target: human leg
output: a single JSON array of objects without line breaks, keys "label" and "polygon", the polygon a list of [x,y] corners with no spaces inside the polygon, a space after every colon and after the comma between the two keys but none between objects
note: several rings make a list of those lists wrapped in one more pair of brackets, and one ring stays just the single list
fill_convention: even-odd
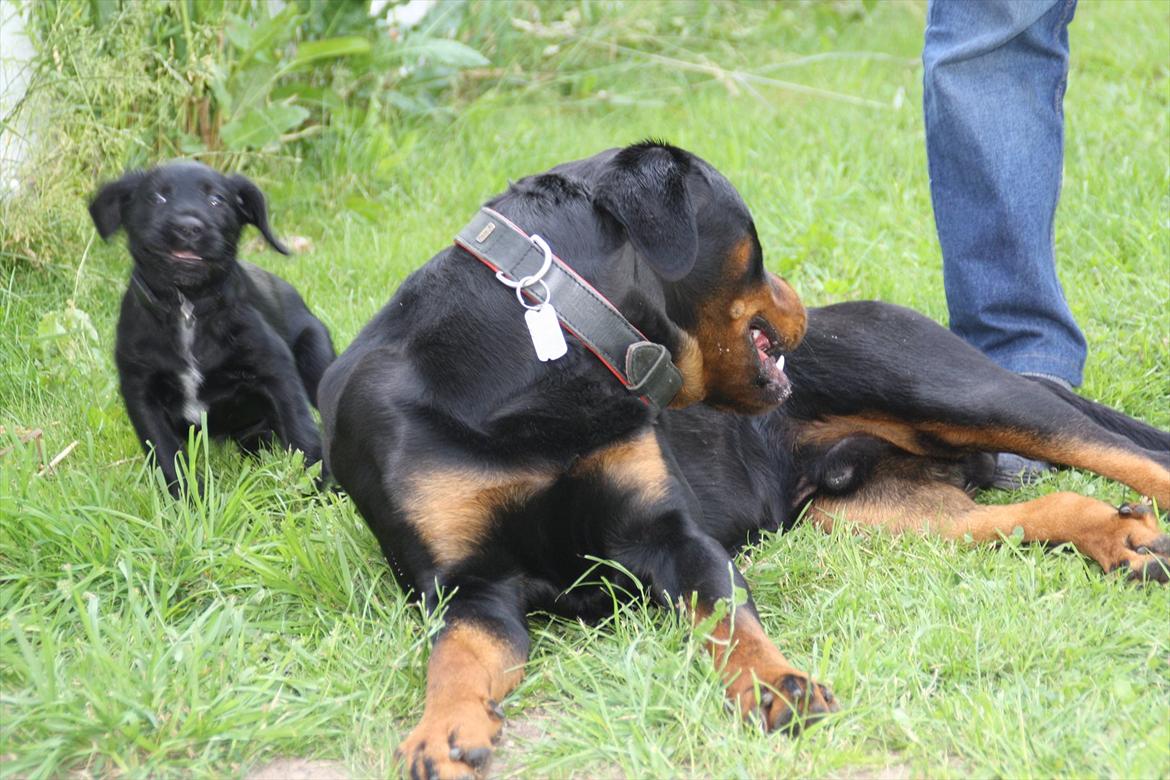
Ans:
[{"label": "human leg", "polygon": [[1063,98],[1068,66],[1068,28],[1077,0],[979,0],[930,0],[924,52],[924,109],[933,206],[944,260],[944,278],[952,330],[1008,370],[1054,376],[1079,386],[1086,352],[1085,341],[1069,309],[1055,271],[1052,224],[1059,195],[1063,154]]}]

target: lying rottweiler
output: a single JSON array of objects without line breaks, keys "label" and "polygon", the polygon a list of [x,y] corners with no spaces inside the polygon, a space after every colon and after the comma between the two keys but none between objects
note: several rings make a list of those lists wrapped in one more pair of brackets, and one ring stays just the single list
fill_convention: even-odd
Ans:
[{"label": "lying rottweiler", "polygon": [[249,453],[274,440],[304,452],[306,466],[321,460],[320,438],[310,410],[321,376],[336,356],[326,327],[312,315],[295,289],[281,278],[236,258],[239,237],[244,224],[254,224],[274,250],[289,254],[269,228],[264,196],[256,185],[241,175],[225,176],[197,162],[177,162],[146,171],[135,171],[101,187],[89,210],[103,240],[124,227],[134,264],[118,322],[115,355],[127,411],[146,452],[152,452],[174,496],[182,490],[174,459],[186,440],[187,430],[206,412],[208,431],[213,437],[234,439]]},{"label": "lying rottweiler", "polygon": [[[792,731],[837,708],[829,691],[793,667],[765,635],[751,601],[725,609],[745,582],[731,562],[735,550],[758,533],[789,526],[804,512],[823,525],[837,519],[991,542],[1021,527],[1027,540],[1072,544],[1107,570],[1128,566],[1136,577],[1165,580],[1170,544],[1145,505],[1114,506],[1066,492],[1011,506],[977,506],[968,495],[991,479],[993,452],[1008,450],[1114,477],[1164,505],[1170,502],[1170,436],[1052,385],[1007,373],[929,319],[897,306],[865,301],[806,311],[787,283],[766,271],[751,214],[729,182],[706,162],[680,149],[648,142],[563,165],[520,181],[490,202],[455,241],[409,278],[325,375],[320,388],[328,464],[370,525],[401,584],[418,592],[430,606],[447,597],[444,627],[432,648],[423,718],[399,749],[412,777],[456,777],[482,769],[501,726],[500,700],[518,683],[529,646],[525,613],[540,610],[588,618],[611,614],[612,591],[574,585],[598,558],[617,563],[606,575],[626,591],[634,588],[627,571],[664,604],[681,605],[696,623],[715,624],[707,641],[734,705],[769,729]],[[545,305],[559,314],[570,335],[562,357],[551,330],[537,322]]]}]

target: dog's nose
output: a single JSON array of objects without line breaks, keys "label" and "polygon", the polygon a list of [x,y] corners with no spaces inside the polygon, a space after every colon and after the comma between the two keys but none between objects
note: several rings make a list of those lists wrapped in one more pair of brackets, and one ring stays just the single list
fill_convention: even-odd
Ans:
[{"label": "dog's nose", "polygon": [[202,235],[204,228],[204,223],[196,217],[190,216],[180,216],[175,219],[173,223],[173,231],[179,236],[188,239],[197,239]]}]

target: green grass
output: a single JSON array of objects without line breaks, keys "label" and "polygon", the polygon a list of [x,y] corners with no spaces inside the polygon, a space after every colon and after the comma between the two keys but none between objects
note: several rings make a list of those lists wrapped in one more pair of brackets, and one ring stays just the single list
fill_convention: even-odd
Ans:
[{"label": "green grass", "polygon": [[[205,502],[172,503],[144,463],[116,391],[111,339],[128,262],[121,245],[101,246],[85,221],[81,186],[57,248],[36,264],[15,264],[0,282],[0,451],[0,528],[0,776],[238,776],[280,755],[342,760],[355,776],[389,776],[393,749],[421,713],[429,624],[395,586],[372,537],[346,498],[312,493],[295,457],[272,453],[251,461],[226,448],[197,449],[199,467],[213,472]],[[885,2],[859,17],[847,5],[653,6],[566,5],[570,15],[509,3],[484,34],[523,38],[522,72],[460,102],[454,121],[414,122],[323,138],[302,165],[283,159],[252,171],[267,192],[278,233],[311,237],[314,251],[287,259],[268,252],[250,257],[298,286],[343,348],[411,270],[448,243],[479,203],[521,175],[648,136],[664,137],[707,158],[735,183],[753,210],[770,268],[784,274],[811,305],[864,296],[907,304],[945,321],[939,256],[930,209],[920,111],[922,5]],[[533,617],[534,648],[524,681],[506,703],[511,721],[496,766],[503,775],[637,777],[916,776],[1168,776],[1170,764],[1170,590],[1119,583],[1074,554],[1013,545],[972,549],[936,540],[801,529],[765,539],[740,559],[770,635],[791,659],[831,685],[845,710],[798,741],[760,735],[727,715],[706,654],[674,615],[638,604],[619,608],[601,627]],[[1092,348],[1083,392],[1167,429],[1170,417],[1170,7],[1159,2],[1082,2],[1073,25],[1065,186],[1056,229],[1061,277]],[[996,502],[1071,488],[1117,502],[1129,495],[1122,486],[1072,471]],[[41,339],[41,327],[62,321],[69,300],[90,317],[96,333]],[[714,66],[817,88],[818,93],[720,76]],[[593,43],[615,36],[623,47],[651,50],[671,63]],[[504,10],[540,24],[534,32],[516,31]],[[75,441],[77,446],[48,474],[39,468]],[[43,430],[40,440],[19,444],[18,430]],[[861,97],[880,106],[845,101],[828,93]]]}]

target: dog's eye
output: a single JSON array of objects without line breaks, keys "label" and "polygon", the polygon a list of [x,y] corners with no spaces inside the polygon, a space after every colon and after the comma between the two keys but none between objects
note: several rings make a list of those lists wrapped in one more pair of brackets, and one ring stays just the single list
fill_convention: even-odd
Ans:
[{"label": "dog's eye", "polygon": [[167,203],[167,199],[159,192],[155,192],[153,195],[153,199],[154,203],[159,204],[163,204]]},{"label": "dog's eye", "polygon": [[223,201],[221,197],[217,195],[213,194],[208,196],[208,204],[214,207],[222,205]]}]

